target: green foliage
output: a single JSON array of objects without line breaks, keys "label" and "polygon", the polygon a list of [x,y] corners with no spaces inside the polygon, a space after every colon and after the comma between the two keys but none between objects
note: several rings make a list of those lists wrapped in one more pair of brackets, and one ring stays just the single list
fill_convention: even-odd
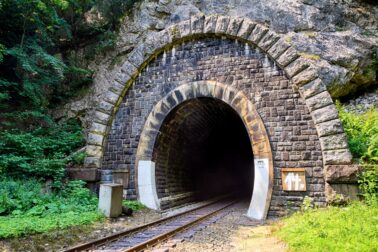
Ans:
[{"label": "green foliage", "polygon": [[332,207],[325,209],[319,209],[296,213],[282,221],[276,234],[289,245],[290,251],[307,251],[311,252],[320,251],[376,251],[378,247],[378,238],[377,234],[378,218],[378,205],[369,206],[359,202],[355,202],[344,208]]},{"label": "green foliage", "polygon": [[339,111],[339,115],[348,138],[349,147],[352,153],[354,158],[358,160],[360,163],[373,164],[378,164],[378,110],[375,108],[373,108],[363,114],[358,114],[350,112],[346,112],[345,110],[339,102],[336,103],[337,107]]},{"label": "green foliage", "polygon": [[313,199],[311,197],[305,196],[301,206],[301,211],[308,211],[313,208]]},{"label": "green foliage", "polygon": [[145,208],[145,206],[141,203],[139,201],[127,200],[123,200],[122,204],[127,207],[135,211]]},{"label": "green foliage", "polygon": [[79,162],[84,158],[83,154],[77,154],[78,156],[67,158],[70,153],[84,144],[84,139],[81,130],[81,126],[75,121],[69,121],[61,124],[52,124],[46,128],[39,127],[29,131],[22,131],[17,129],[0,132],[0,172],[9,176],[22,178],[25,177],[34,177],[42,179],[52,179],[58,184],[64,175],[64,168],[67,163],[73,159]]},{"label": "green foliage", "polygon": [[46,192],[42,183],[34,179],[15,180],[8,178],[2,178],[0,181],[0,238],[10,237],[39,232],[44,232],[53,229],[65,228],[65,227],[90,223],[98,220],[102,218],[101,214],[96,211],[98,200],[88,189],[84,187],[85,182],[79,181],[71,181],[63,185],[60,192]]},{"label": "green foliage", "polygon": [[375,167],[366,167],[359,177],[359,186],[366,203],[370,205],[378,204],[378,166],[373,166]]}]

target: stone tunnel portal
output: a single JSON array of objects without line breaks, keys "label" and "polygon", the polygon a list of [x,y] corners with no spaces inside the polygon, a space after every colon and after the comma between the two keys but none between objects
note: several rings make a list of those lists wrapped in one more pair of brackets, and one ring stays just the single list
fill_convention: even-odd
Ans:
[{"label": "stone tunnel portal", "polygon": [[155,169],[157,195],[160,202],[160,208],[164,209],[192,201],[205,199],[229,193],[237,193],[237,195],[251,196],[253,187],[253,154],[249,136],[242,120],[232,107],[220,100],[212,98],[196,98],[183,102],[168,114],[162,125],[154,147],[153,158]]}]

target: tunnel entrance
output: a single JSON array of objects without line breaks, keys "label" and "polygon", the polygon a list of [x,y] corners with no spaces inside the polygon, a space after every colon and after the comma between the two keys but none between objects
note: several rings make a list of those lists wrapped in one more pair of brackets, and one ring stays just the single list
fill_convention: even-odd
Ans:
[{"label": "tunnel entrance", "polygon": [[212,98],[195,98],[182,103],[169,113],[163,122],[153,150],[153,160],[155,164],[155,176],[157,193],[161,209],[165,209],[193,201],[204,200],[229,193],[251,197],[253,188],[254,164],[252,149],[248,133],[241,118],[232,107],[220,100]]}]

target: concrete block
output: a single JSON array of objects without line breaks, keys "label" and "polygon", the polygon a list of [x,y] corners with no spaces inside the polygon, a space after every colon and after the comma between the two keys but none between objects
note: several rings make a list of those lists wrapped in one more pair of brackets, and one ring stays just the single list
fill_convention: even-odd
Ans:
[{"label": "concrete block", "polygon": [[100,186],[99,199],[99,210],[107,217],[118,217],[122,212],[123,187],[123,185],[119,184],[101,184]]}]

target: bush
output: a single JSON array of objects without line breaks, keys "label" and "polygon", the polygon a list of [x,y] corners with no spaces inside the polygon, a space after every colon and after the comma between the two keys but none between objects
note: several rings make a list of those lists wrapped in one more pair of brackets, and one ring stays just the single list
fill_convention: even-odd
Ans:
[{"label": "bush", "polygon": [[103,217],[97,210],[98,200],[94,194],[84,187],[85,183],[82,181],[71,181],[63,185],[62,190],[58,192],[46,192],[43,184],[36,179],[20,180],[15,180],[8,178],[2,178],[0,181],[0,238],[47,231],[52,229],[63,228],[70,226],[85,224],[95,222]]},{"label": "bush", "polygon": [[339,111],[339,115],[348,138],[349,147],[352,153],[354,158],[360,163],[371,164],[378,164],[378,110],[375,108],[373,108],[363,114],[359,114],[351,112],[347,112],[338,101],[336,104]]},{"label": "bush", "polygon": [[129,200],[123,200],[122,204],[127,207],[135,211],[138,210],[145,208],[145,206],[141,203],[139,201]]},{"label": "bush", "polygon": [[364,171],[360,174],[359,179],[359,186],[361,190],[363,196],[367,204],[370,205],[378,204],[378,166],[374,166],[376,167],[368,167],[364,169]]}]

